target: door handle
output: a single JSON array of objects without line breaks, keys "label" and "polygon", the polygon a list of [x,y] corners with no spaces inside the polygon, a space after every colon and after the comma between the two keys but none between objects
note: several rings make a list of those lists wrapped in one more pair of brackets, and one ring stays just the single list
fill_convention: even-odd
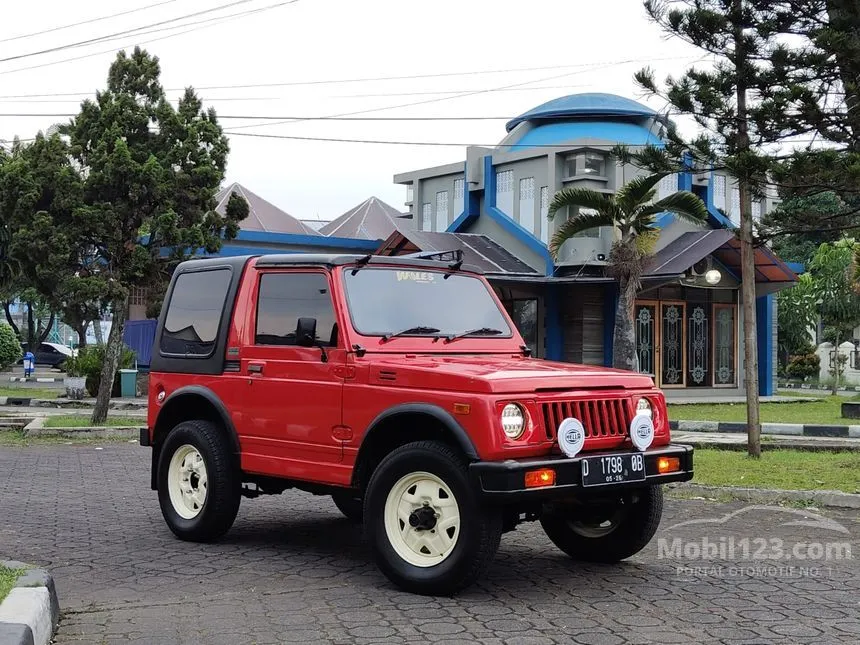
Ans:
[{"label": "door handle", "polygon": [[248,373],[255,373],[259,374],[263,372],[264,365],[261,363],[250,363],[248,366]]}]

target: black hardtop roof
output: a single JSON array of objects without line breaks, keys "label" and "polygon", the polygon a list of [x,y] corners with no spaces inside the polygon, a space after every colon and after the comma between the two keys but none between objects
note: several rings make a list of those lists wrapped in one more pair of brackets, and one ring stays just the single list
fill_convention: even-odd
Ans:
[{"label": "black hardtop roof", "polygon": [[[226,266],[240,269],[252,258],[257,258],[256,267],[309,266],[324,266],[331,267],[352,265],[358,263],[373,265],[384,264],[414,268],[437,269],[449,269],[452,261],[443,261],[404,256],[390,256],[370,255],[367,261],[368,254],[329,254],[307,253],[283,253],[279,254],[251,255],[217,258],[194,259],[181,262],[177,271],[185,271]],[[463,265],[462,269],[474,273],[483,273],[478,268],[471,265]]]}]

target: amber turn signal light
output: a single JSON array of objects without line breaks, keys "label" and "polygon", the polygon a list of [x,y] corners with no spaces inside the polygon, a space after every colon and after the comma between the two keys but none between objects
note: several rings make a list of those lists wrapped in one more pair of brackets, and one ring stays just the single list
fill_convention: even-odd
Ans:
[{"label": "amber turn signal light", "polygon": [[552,469],[541,469],[539,470],[529,471],[525,473],[525,488],[534,488],[551,486],[555,485],[556,475],[555,471]]},{"label": "amber turn signal light", "polygon": [[680,469],[680,459],[677,457],[660,457],[657,463],[658,469],[658,473],[663,474],[679,471]]},{"label": "amber turn signal light", "polygon": [[466,415],[470,414],[470,408],[471,410],[470,404],[464,403],[454,403],[453,408],[454,413],[457,414]]}]

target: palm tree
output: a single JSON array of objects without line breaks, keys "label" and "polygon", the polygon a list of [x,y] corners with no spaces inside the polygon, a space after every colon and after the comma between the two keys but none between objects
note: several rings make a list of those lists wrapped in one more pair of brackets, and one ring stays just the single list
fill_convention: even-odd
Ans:
[{"label": "palm tree", "polygon": [[707,209],[701,199],[689,191],[679,191],[653,203],[657,184],[669,173],[660,173],[635,178],[623,186],[613,195],[608,195],[586,188],[568,188],[557,191],[547,212],[550,219],[560,210],[569,207],[583,209],[572,215],[560,226],[550,241],[549,250],[555,260],[563,244],[576,235],[588,230],[600,227],[612,227],[615,238],[610,251],[608,272],[619,281],[619,297],[615,314],[613,358],[613,367],[630,370],[635,368],[635,332],[633,322],[633,309],[643,271],[660,231],[655,226],[656,215],[666,212],[672,212],[682,219],[696,223],[703,223],[707,217]]}]

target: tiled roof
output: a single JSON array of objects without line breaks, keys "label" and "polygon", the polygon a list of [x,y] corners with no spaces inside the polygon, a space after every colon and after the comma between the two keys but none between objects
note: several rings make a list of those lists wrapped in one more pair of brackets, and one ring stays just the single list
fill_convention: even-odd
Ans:
[{"label": "tiled roof", "polygon": [[518,258],[486,235],[478,234],[439,232],[418,231],[401,224],[387,239],[378,252],[384,255],[399,255],[418,252],[443,253],[450,251],[459,251],[463,253],[464,266],[471,265],[488,274],[537,275],[538,271]]},{"label": "tiled roof", "polygon": [[249,206],[249,216],[240,223],[240,229],[247,231],[257,231],[277,233],[285,233],[318,236],[318,232],[238,183],[233,183],[220,190],[216,197],[217,202],[216,211],[224,215],[230,195],[234,192],[245,198]]},{"label": "tiled roof", "polygon": [[385,239],[396,229],[396,222],[398,218],[402,218],[404,214],[376,197],[371,197],[349,210],[320,229],[321,233],[328,236],[353,238],[370,240]]}]

